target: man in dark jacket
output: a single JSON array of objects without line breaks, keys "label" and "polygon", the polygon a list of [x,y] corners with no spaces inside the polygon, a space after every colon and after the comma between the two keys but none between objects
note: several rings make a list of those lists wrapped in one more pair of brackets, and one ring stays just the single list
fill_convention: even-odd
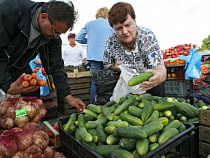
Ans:
[{"label": "man in dark jacket", "polygon": [[61,46],[62,42],[60,36],[61,34],[66,32],[70,29],[71,30],[77,18],[77,12],[75,12],[73,4],[71,2],[67,3],[59,1],[55,1],[44,3],[38,3],[28,0],[1,0],[0,3],[0,87],[6,94],[18,94],[34,96],[39,96],[39,86],[32,86],[25,88],[22,87],[21,83],[26,73],[31,74],[32,70],[28,64],[30,60],[35,58],[38,52],[40,52],[40,57],[45,70],[48,75],[52,75],[54,80],[58,95],[66,99],[69,104],[75,107],[80,111],[81,111],[86,107],[82,100],[72,97],[70,91],[70,86],[68,82],[66,73],[64,69],[61,51]]}]

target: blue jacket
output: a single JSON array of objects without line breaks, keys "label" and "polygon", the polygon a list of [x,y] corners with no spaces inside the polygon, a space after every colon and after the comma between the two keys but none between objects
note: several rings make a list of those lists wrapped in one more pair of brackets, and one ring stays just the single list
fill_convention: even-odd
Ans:
[{"label": "blue jacket", "polygon": [[[113,31],[112,27],[109,24],[108,20],[103,18],[98,18],[95,20],[91,21],[87,23],[86,24],[77,35],[75,39],[78,42],[82,44],[87,44],[86,61],[91,60],[103,62],[103,56],[105,48],[105,45],[108,38]],[[88,37],[85,36],[87,35]]]}]

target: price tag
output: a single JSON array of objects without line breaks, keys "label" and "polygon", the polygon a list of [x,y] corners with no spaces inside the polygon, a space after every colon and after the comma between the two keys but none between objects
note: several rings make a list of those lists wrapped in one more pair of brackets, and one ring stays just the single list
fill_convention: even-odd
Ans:
[{"label": "price tag", "polygon": [[43,124],[49,124],[49,122],[48,121],[44,121]]},{"label": "price tag", "polygon": [[172,59],[168,61],[172,62],[175,60]]},{"label": "price tag", "polygon": [[90,74],[90,71],[87,71],[88,74]]},{"label": "price tag", "polygon": [[16,117],[24,116],[27,115],[25,108],[15,111],[16,113]]}]

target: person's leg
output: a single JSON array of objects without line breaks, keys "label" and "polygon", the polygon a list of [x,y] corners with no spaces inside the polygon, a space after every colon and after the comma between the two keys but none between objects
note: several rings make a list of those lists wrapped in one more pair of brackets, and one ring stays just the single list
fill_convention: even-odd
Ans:
[{"label": "person's leg", "polygon": [[90,99],[90,104],[95,104],[95,99],[96,87],[93,80],[93,73],[99,70],[103,69],[103,62],[91,61],[90,62],[90,66],[92,75],[91,90],[91,99],[90,97],[91,101]]}]

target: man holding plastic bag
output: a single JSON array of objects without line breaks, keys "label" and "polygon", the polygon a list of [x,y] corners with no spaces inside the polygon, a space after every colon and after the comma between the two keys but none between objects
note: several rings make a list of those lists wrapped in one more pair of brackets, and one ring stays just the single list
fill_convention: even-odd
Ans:
[{"label": "man holding plastic bag", "polygon": [[[163,58],[158,42],[155,36],[152,31],[146,28],[142,27],[136,25],[135,17],[135,13],[132,6],[128,3],[124,2],[119,2],[115,4],[110,8],[108,19],[111,26],[115,31],[109,38],[107,42],[104,54],[104,65],[112,69],[117,72],[121,72],[118,82],[114,90],[112,99],[115,100],[119,99],[120,96],[115,94],[125,95],[129,93],[134,93],[141,94],[145,92],[151,93],[153,95],[164,96],[164,84],[162,84],[166,78],[166,69],[164,65]],[[145,81],[139,85],[132,87],[128,87],[127,83],[128,79],[126,78],[131,78],[141,73],[150,71],[155,75],[148,80],[150,81]]]}]

